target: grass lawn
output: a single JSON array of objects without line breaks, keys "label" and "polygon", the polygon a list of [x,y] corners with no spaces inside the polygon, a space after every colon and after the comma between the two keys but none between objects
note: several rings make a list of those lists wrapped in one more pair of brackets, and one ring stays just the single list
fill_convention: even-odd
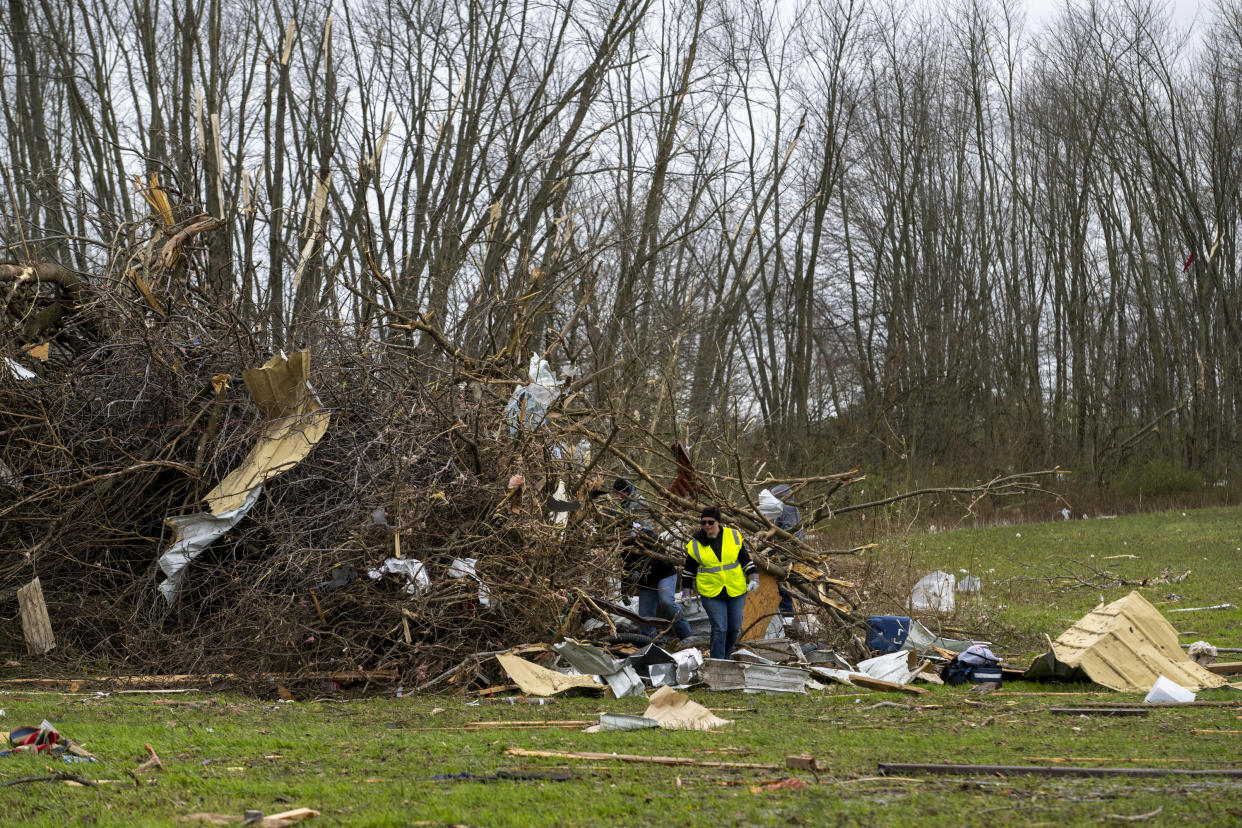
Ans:
[{"label": "grass lawn", "polygon": [[[1200,776],[1141,778],[940,777],[878,778],[877,762],[901,762],[1094,765],[1183,769],[1242,768],[1242,705],[1157,708],[1142,718],[1064,716],[1048,710],[1089,701],[1140,701],[1142,695],[1014,683],[988,696],[938,686],[922,697],[832,690],[795,697],[691,691],[691,696],[736,723],[715,733],[648,731],[588,734],[576,729],[465,730],[471,721],[593,720],[600,711],[642,713],[644,700],[560,699],[546,706],[481,703],[450,696],[278,702],[231,695],[153,693],[100,697],[0,687],[0,701],[9,727],[49,720],[100,758],[98,764],[67,765],[27,755],[0,759],[0,823],[32,825],[190,825],[185,816],[205,812],[240,816],[246,808],[272,813],[303,806],[323,812],[305,825],[626,825],[960,825],[1235,824],[1242,821],[1242,778]],[[869,611],[895,611],[912,578],[935,568],[967,569],[985,580],[978,601],[964,602],[946,626],[980,628],[1018,662],[1094,606],[1138,588],[1162,609],[1239,602],[1242,508],[961,531],[897,539],[877,550],[869,566],[882,587],[868,593]],[[506,747],[686,757],[703,762],[776,763],[789,754],[811,753],[827,767],[820,773],[508,756]],[[1242,646],[1236,608],[1169,615],[1175,626],[1222,646]],[[59,770],[102,782],[95,788],[44,781],[9,785],[12,780]],[[167,767],[139,786],[126,772],[144,760],[149,742]],[[557,771],[569,779],[435,779],[441,775],[502,773],[535,775]],[[1120,582],[1178,576],[1192,573],[1174,584],[1134,585]],[[1242,695],[1220,689],[1199,698],[1242,703]]]}]

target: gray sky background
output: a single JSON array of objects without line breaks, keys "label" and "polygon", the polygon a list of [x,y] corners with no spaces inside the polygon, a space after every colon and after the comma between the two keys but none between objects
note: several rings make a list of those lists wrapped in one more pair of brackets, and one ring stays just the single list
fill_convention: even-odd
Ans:
[{"label": "gray sky background", "polygon": [[[1211,0],[1167,0],[1173,11],[1174,20],[1179,24],[1188,25],[1196,21],[1196,14],[1200,18],[1206,16],[1211,7]],[[1028,27],[1033,30],[1038,28],[1055,15],[1058,9],[1064,7],[1066,0],[1027,0]]]}]

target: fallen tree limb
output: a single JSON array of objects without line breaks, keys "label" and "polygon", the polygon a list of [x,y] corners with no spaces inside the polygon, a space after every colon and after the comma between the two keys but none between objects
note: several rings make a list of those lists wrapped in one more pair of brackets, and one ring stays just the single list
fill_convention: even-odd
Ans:
[{"label": "fallen tree limb", "polygon": [[884,774],[923,773],[937,775],[954,775],[1043,776],[1120,777],[1207,776],[1242,777],[1242,769],[1189,769],[1047,766],[895,763],[878,763],[879,771]]},{"label": "fallen tree limb", "polygon": [[764,770],[778,770],[783,767],[778,764],[704,761],[683,757],[653,756],[592,752],[572,752],[532,750],[510,747],[504,751],[508,755],[551,758],[618,761],[636,763],[645,763],[665,765]]},{"label": "fallen tree limb", "polygon": [[34,782],[49,781],[67,781],[90,787],[96,787],[97,783],[70,773],[57,771],[47,775],[39,776],[31,776],[21,777],[4,782],[2,786],[10,786]]}]

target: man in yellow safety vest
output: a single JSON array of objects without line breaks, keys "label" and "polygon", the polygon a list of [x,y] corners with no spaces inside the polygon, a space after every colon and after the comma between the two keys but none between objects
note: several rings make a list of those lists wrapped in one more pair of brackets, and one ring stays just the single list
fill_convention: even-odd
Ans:
[{"label": "man in yellow safety vest", "polygon": [[710,656],[717,659],[729,659],[740,634],[746,594],[758,587],[757,571],[744,545],[741,535],[736,529],[723,525],[720,510],[714,506],[708,506],[701,511],[700,526],[686,546],[687,558],[683,572],[684,578],[694,577],[695,586],[710,623]]}]

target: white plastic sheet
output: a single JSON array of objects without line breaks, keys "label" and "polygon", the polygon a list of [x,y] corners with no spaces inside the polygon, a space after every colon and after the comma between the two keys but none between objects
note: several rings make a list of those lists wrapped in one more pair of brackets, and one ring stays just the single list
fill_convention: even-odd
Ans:
[{"label": "white plastic sheet", "polygon": [[158,564],[167,577],[158,587],[168,604],[173,604],[182,585],[187,565],[217,539],[231,529],[247,514],[257,501],[263,487],[260,483],[248,492],[241,506],[218,515],[206,512],[166,518],[166,523],[176,531],[174,543],[158,558]]},{"label": "white plastic sheet", "polygon": [[929,611],[945,613],[952,613],[955,608],[955,576],[951,573],[938,570],[921,578],[913,587],[910,603],[913,611]]},{"label": "white plastic sheet", "polygon": [[761,490],[757,498],[757,505],[760,512],[767,520],[774,522],[780,517],[784,504],[779,498],[772,493],[768,488]]},{"label": "white plastic sheet", "polygon": [[490,592],[476,573],[477,558],[458,558],[453,561],[447,574],[453,578],[469,578],[474,580],[479,584],[478,601],[483,606],[491,606]]},{"label": "white plastic sheet", "polygon": [[5,357],[4,361],[13,377],[22,381],[31,381],[36,379],[37,375],[11,358]]},{"label": "white plastic sheet", "polygon": [[407,558],[387,558],[380,567],[369,570],[368,574],[372,579],[379,580],[386,574],[402,575],[406,580],[404,591],[411,595],[425,593],[430,587],[430,578],[423,563],[419,559]]},{"label": "white plastic sheet", "polygon": [[519,429],[530,431],[541,425],[546,415],[547,409],[561,393],[560,383],[547,360],[535,355],[531,356],[528,368],[530,383],[516,388],[505,409],[505,416],[510,428],[511,434],[516,434]]}]

